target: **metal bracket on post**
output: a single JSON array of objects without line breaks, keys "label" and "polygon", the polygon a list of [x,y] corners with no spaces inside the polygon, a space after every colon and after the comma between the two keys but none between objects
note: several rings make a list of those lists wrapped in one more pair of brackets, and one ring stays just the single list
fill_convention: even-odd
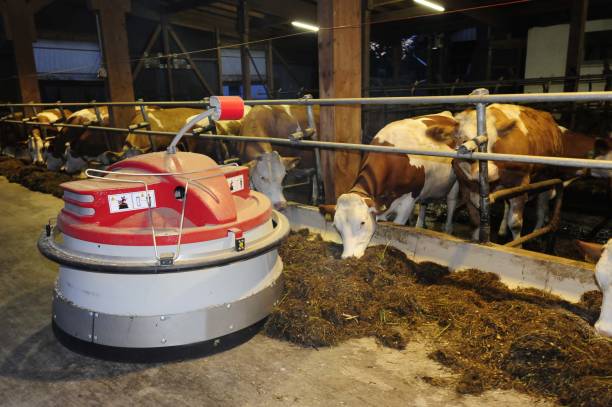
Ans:
[{"label": "metal bracket on post", "polygon": [[[489,198],[490,188],[489,183],[488,164],[488,160],[479,160],[479,177],[480,209],[479,236],[480,243],[486,243],[490,242],[491,227],[490,216],[490,205]],[[476,102],[478,151],[482,153],[486,153],[488,144],[486,124],[486,103]],[[470,95],[477,96],[489,95],[489,91],[484,88],[480,88],[473,91]]]},{"label": "metal bracket on post", "polygon": [[[314,205],[321,203],[324,192],[323,189],[323,178],[320,153],[320,148],[314,148],[315,162],[316,171],[315,174],[315,178],[313,181],[312,200]],[[318,135],[313,109],[313,105],[307,105],[307,116],[308,128],[312,130],[312,139],[316,141],[320,141]],[[311,99],[314,97],[310,94],[305,94],[302,99]]]}]

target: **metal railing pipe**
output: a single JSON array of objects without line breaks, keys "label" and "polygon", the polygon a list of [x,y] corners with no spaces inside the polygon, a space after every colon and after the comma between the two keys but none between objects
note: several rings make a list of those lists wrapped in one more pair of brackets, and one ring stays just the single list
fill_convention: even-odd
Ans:
[{"label": "metal railing pipe", "polygon": [[397,104],[412,105],[445,103],[452,104],[499,103],[524,103],[547,102],[589,102],[612,101],[612,92],[602,91],[598,92],[570,92],[548,93],[510,94],[480,95],[429,96],[409,96],[387,97],[357,98],[300,99],[251,100],[245,100],[246,105],[278,105],[283,104],[306,105],[382,105]]},{"label": "metal railing pipe", "polygon": [[[437,104],[441,103],[448,104],[507,103],[565,102],[591,102],[612,101],[612,91],[600,91],[598,92],[569,92],[547,93],[509,94],[479,95],[429,96],[409,96],[387,97],[358,98],[294,99],[244,100],[245,105],[279,105],[283,104],[292,105],[386,105],[394,104],[415,105]],[[194,101],[178,101],[118,102],[62,102],[62,106],[81,106],[85,107],[104,106],[138,106],[142,105],[149,106],[208,106],[208,99]],[[51,103],[10,103],[0,104],[0,108],[21,107],[59,107],[58,102]]]}]

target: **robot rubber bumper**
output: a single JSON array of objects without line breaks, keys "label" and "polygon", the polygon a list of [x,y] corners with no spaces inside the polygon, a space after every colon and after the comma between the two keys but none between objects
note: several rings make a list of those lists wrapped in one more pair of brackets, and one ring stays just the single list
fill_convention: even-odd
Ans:
[{"label": "robot rubber bumper", "polygon": [[58,337],[71,340],[81,348],[98,348],[156,351],[207,343],[217,344],[225,337],[238,334],[266,318],[281,293],[282,262],[276,250],[289,231],[288,219],[272,209],[270,202],[263,194],[250,190],[248,168],[238,166],[219,166],[207,156],[183,152],[158,152],[130,158],[115,164],[108,171],[88,172],[90,179],[64,183],[64,204],[55,227],[48,227],[39,240],[40,252],[61,265],[53,297],[53,325]]}]

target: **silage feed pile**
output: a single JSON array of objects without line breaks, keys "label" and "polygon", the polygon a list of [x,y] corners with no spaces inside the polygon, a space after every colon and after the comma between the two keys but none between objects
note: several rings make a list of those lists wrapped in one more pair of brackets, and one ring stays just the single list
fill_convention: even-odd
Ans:
[{"label": "silage feed pile", "polygon": [[26,164],[20,160],[7,157],[0,157],[0,175],[4,176],[11,182],[18,183],[31,190],[50,194],[61,198],[63,195],[63,191],[59,186],[61,183],[73,180],[75,178],[64,173],[48,171],[45,167]]},{"label": "silage feed pile", "polygon": [[580,303],[572,304],[538,290],[529,289],[509,290],[496,275],[475,270],[468,270],[452,273],[445,267],[431,263],[414,263],[396,248],[379,246],[369,248],[362,259],[340,259],[341,246],[320,240],[319,236],[304,231],[290,235],[279,251],[284,261],[285,290],[282,299],[269,318],[265,330],[268,335],[309,347],[333,346],[351,338],[371,336],[384,346],[403,349],[411,339],[426,340],[432,347],[430,357],[460,374],[454,388],[461,393],[477,394],[492,388],[515,388],[529,393],[555,398],[563,404],[582,406],[612,406],[612,341],[597,335],[592,326],[598,316],[601,305],[601,292],[591,292],[584,295]]}]

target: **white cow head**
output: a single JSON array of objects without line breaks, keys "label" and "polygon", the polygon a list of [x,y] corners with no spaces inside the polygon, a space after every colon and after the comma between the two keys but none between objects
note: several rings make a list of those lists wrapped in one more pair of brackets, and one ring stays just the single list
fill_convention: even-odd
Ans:
[{"label": "white cow head", "polygon": [[600,258],[596,265],[595,272],[596,279],[603,294],[603,299],[600,316],[595,325],[595,329],[601,334],[605,336],[612,337],[612,239],[610,239],[604,247]]},{"label": "white cow head", "polygon": [[376,219],[377,211],[372,200],[364,197],[355,193],[348,193],[341,195],[338,199],[334,210],[329,210],[334,207],[326,206],[321,206],[322,211],[327,212],[333,212],[333,222],[335,227],[341,236],[343,245],[343,249],[342,258],[355,257],[359,258],[363,256],[366,249],[376,229]]},{"label": "white cow head", "polygon": [[597,262],[595,269],[595,274],[596,280],[603,294],[603,298],[600,315],[598,320],[595,324],[596,331],[602,335],[612,337],[612,238],[604,245],[576,240],[577,247],[588,262]]},{"label": "white cow head", "polygon": [[75,156],[71,148],[70,143],[66,143],[66,147],[65,154],[66,161],[64,167],[64,171],[68,174],[75,174],[79,173],[84,170],[87,166],[87,162],[81,157]]},{"label": "white cow head", "polygon": [[44,151],[44,143],[38,132],[34,132],[28,136],[27,145],[28,149],[32,162],[32,164],[37,165],[44,165],[44,159],[43,155]]},{"label": "white cow head", "polygon": [[268,197],[271,201],[276,209],[282,209],[286,207],[287,202],[283,193],[282,183],[288,170],[293,169],[299,162],[301,158],[295,157],[281,157],[277,151],[262,153],[254,160],[250,161],[247,165],[250,169],[250,180],[255,190],[259,191]]}]

